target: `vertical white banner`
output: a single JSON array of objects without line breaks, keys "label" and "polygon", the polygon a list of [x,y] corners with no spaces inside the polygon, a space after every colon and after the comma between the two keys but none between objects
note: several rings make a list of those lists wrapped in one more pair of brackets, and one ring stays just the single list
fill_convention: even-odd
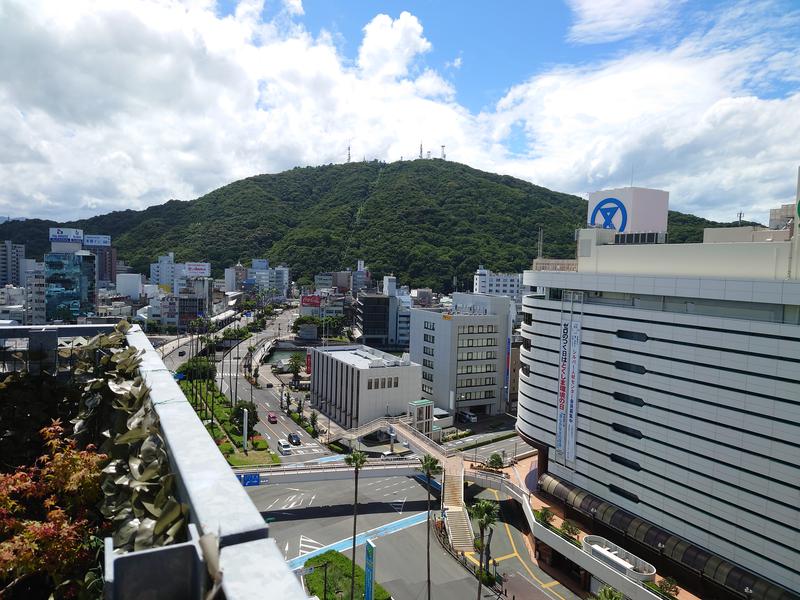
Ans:
[{"label": "vertical white banner", "polygon": [[568,376],[569,364],[570,320],[562,317],[559,347],[559,372],[557,394],[557,418],[556,441],[556,453],[557,457],[563,465],[566,446],[567,404],[569,381]]},{"label": "vertical white banner", "polygon": [[575,469],[577,419],[580,367],[581,322],[573,319],[571,323],[569,351],[568,388],[566,414],[567,418],[566,437],[566,462],[569,467]]}]

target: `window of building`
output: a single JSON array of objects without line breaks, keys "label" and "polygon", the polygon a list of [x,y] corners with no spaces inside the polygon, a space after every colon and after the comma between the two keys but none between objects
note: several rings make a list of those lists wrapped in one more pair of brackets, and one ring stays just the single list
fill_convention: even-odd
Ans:
[{"label": "window of building", "polygon": [[373,389],[373,378],[372,380],[371,378],[367,380],[367,389],[369,390]]},{"label": "window of building", "polygon": [[435,341],[435,336],[430,334],[424,334],[424,336],[423,337],[425,342],[430,343],[434,343]]},{"label": "window of building", "polygon": [[387,388],[392,388],[392,379],[393,378],[389,377],[387,379]]},{"label": "window of building", "polygon": [[477,333],[484,333],[484,326],[482,325],[478,325],[477,328]]},{"label": "window of building", "polygon": [[638,439],[642,439],[644,437],[641,431],[631,427],[616,423],[612,423],[612,429],[618,432],[623,433],[630,436]]},{"label": "window of building", "polygon": [[647,370],[644,366],[621,361],[617,361],[613,364],[616,368],[622,370],[639,374],[646,374]]},{"label": "window of building", "polygon": [[394,386],[395,388],[399,387],[399,377],[394,377]]},{"label": "window of building", "polygon": [[645,402],[641,398],[619,392],[614,392],[612,395],[616,400],[637,406],[641,407],[645,405]]},{"label": "window of building", "polygon": [[381,389],[385,389],[386,385],[386,378],[381,378],[381,386],[380,384]]},{"label": "window of building", "polygon": [[423,359],[422,363],[424,368],[425,367],[428,368],[433,369],[433,361],[432,361],[429,359]]},{"label": "window of building", "polygon": [[625,466],[634,470],[639,471],[642,469],[641,465],[637,462],[624,457],[617,454],[610,454],[610,459],[614,462]]},{"label": "window of building", "polygon": [[475,326],[472,325],[468,326],[468,333],[474,333],[474,327]]},{"label": "window of building", "polygon": [[424,346],[423,348],[423,352],[425,355],[432,356],[434,355],[434,350],[433,348],[428,346]]},{"label": "window of building", "polygon": [[423,370],[422,375],[422,379],[428,381],[433,381],[433,374],[429,372]]},{"label": "window of building", "polygon": [[607,484],[610,491],[623,497],[635,503],[639,503],[639,497],[635,494],[621,488],[613,484]]},{"label": "window of building", "polygon": [[422,384],[422,392],[426,394],[431,395],[432,393],[432,386],[426,384]]},{"label": "window of building", "polygon": [[424,329],[433,331],[434,329],[435,331],[435,322],[429,321],[424,321]]}]

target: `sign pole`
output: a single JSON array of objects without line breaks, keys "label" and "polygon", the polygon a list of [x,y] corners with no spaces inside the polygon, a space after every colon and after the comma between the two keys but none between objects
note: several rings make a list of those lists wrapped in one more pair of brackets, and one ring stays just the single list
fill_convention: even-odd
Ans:
[{"label": "sign pole", "polygon": [[365,550],[365,581],[364,600],[373,600],[374,596],[374,584],[375,556],[375,545],[371,540],[367,540]]},{"label": "sign pole", "polygon": [[247,434],[248,430],[248,409],[244,408],[243,411],[243,449],[246,455],[247,454],[248,436]]}]

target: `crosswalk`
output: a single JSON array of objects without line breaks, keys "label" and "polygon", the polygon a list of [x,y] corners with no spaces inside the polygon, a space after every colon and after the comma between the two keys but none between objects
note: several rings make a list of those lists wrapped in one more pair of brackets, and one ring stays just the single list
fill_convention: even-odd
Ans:
[{"label": "crosswalk", "polygon": [[299,556],[302,556],[311,552],[318,550],[325,545],[301,534],[299,544]]},{"label": "crosswalk", "polygon": [[407,498],[407,496],[403,496],[402,500],[396,500],[390,503],[390,506],[397,512],[402,515],[405,502]]}]

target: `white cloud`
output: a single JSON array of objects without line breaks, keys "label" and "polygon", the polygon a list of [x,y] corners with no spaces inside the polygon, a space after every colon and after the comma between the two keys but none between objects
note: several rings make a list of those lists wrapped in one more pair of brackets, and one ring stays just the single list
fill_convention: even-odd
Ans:
[{"label": "white cloud", "polygon": [[[767,208],[792,199],[800,127],[796,14],[775,9],[775,4],[737,5],[718,15],[704,30],[670,47],[631,52],[604,62],[556,67],[512,87],[493,109],[475,115],[456,102],[456,87],[423,61],[431,46],[417,17],[378,15],[367,24],[355,62],[341,55],[330,34],[311,35],[285,11],[274,21],[264,22],[262,0],[241,1],[232,15],[219,17],[214,1],[144,0],[75,0],[71,3],[0,0],[0,214],[68,219],[124,208],[141,208],[173,198],[191,199],[238,178],[302,165],[344,161],[348,143],[355,158],[394,160],[417,155],[420,139],[434,156],[445,143],[449,158],[484,169],[513,174],[557,190],[577,193],[628,183],[632,165],[636,184],[671,189],[673,207],[728,220],[741,208],[748,217],[765,219]],[[520,133],[529,150],[510,152],[507,144]]]},{"label": "white cloud", "polygon": [[615,41],[628,37],[642,30],[652,30],[663,26],[669,22],[674,8],[679,2],[675,0],[566,0],[574,14],[576,19],[570,31],[569,39],[581,43],[591,43]]},{"label": "white cloud", "polygon": [[302,0],[283,0],[284,2],[285,9],[289,14],[299,16],[304,15],[304,9],[302,4]]}]

